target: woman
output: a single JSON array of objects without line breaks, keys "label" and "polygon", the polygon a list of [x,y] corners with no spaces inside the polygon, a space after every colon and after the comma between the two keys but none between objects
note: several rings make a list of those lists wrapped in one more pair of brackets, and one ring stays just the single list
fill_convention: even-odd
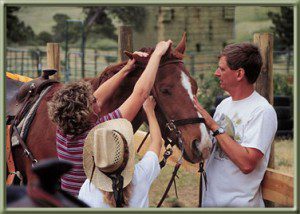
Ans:
[{"label": "woman", "polygon": [[[165,54],[167,50],[172,43],[172,40],[158,42],[154,50],[144,71],[135,85],[133,92],[123,104],[116,110],[94,121],[94,114],[99,115],[101,108],[116,89],[118,88],[122,81],[134,67],[135,60],[131,59],[118,73],[104,83],[93,93],[90,83],[84,82],[77,82],[66,85],[55,94],[49,104],[49,116],[53,122],[57,124],[56,140],[58,159],[65,160],[72,162],[74,166],[72,170],[62,176],[61,181],[61,188],[75,196],[78,195],[79,190],[86,178],[82,164],[82,155],[84,140],[91,129],[98,124],[111,119],[122,118],[132,121],[148,96],[153,86],[161,57]],[[149,56],[145,53],[137,52],[139,56],[144,57]]]},{"label": "woman", "polygon": [[78,197],[90,206],[95,207],[107,208],[112,207],[149,207],[148,193],[152,183],[158,175],[160,171],[159,161],[158,159],[162,145],[162,139],[161,134],[154,110],[155,104],[153,97],[149,97],[145,102],[143,106],[146,113],[149,124],[151,143],[144,157],[134,167],[134,159],[135,155],[133,141],[133,131],[132,126],[129,121],[123,119],[111,120],[103,123],[93,128],[87,136],[84,147],[83,158],[84,168],[87,178],[80,190]]}]

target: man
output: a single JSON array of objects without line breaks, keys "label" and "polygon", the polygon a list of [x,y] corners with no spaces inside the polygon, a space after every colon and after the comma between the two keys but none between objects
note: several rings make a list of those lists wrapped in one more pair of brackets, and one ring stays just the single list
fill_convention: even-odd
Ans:
[{"label": "man", "polygon": [[268,164],[271,145],[277,129],[277,119],[275,110],[268,102],[265,98],[258,94],[254,89],[254,84],[258,77],[262,66],[262,59],[258,48],[252,44],[248,43],[227,45],[219,57],[219,65],[214,75],[220,80],[220,87],[229,93],[230,97],[223,100],[217,107],[213,118],[206,112],[194,96],[194,101],[195,107],[204,118],[207,128],[211,130],[214,145],[211,156],[206,164],[207,182],[207,189],[203,187],[203,207],[264,207],[260,186],[262,180]]}]

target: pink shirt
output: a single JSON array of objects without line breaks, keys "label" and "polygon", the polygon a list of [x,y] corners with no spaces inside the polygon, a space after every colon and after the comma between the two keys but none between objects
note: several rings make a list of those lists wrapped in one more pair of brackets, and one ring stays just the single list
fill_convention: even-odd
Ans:
[{"label": "pink shirt", "polygon": [[[74,135],[66,135],[61,132],[61,130],[57,129],[56,134],[56,145],[58,157],[61,160],[65,160],[73,163],[73,168],[68,172],[64,174],[61,178],[61,188],[76,197],[77,197],[80,189],[86,178],[83,167],[83,161],[82,157],[83,151],[84,141],[88,134],[90,130],[88,130],[80,135],[74,137]],[[121,113],[118,109],[102,117],[97,120],[94,126],[98,125],[100,123],[113,119],[122,118]]]}]

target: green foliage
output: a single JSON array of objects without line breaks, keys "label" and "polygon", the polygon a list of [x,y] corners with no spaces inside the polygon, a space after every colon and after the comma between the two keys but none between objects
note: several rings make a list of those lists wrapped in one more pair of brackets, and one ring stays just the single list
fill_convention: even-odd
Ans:
[{"label": "green foliage", "polygon": [[[220,88],[218,78],[215,77],[212,72],[207,72],[209,73],[201,73],[197,76],[193,77],[196,79],[198,86],[198,99],[205,109],[210,109],[214,106],[216,97],[220,95],[224,95],[224,91]],[[275,73],[273,79],[274,77],[273,85],[274,83],[274,95],[281,95],[290,96],[292,100],[293,98],[293,86],[290,80],[291,76],[285,74]]]},{"label": "green foliage", "polygon": [[7,7],[7,36],[8,44],[14,43],[23,44],[26,42],[33,41],[35,40],[35,35],[31,27],[30,26],[26,26],[24,22],[19,20],[19,19],[14,13],[20,10],[20,7]]},{"label": "green foliage", "polygon": [[[68,22],[66,21],[71,19],[70,18],[68,15],[64,14],[55,14],[53,17],[53,18],[56,23],[56,25],[52,27],[53,36],[52,41],[53,39],[53,42],[61,43],[65,41],[67,35],[68,37],[68,39],[69,43],[74,43],[80,39],[82,34],[82,29],[81,31],[82,24],[79,22]],[[68,32],[66,32],[66,27],[68,24]]]},{"label": "green foliage", "polygon": [[39,33],[37,37],[38,43],[40,45],[46,45],[47,43],[52,41],[53,39],[53,35],[48,32],[44,31],[43,31]]},{"label": "green foliage", "polygon": [[283,95],[293,97],[293,87],[289,80],[289,79],[291,76],[285,74],[275,73],[273,77],[274,78],[273,82],[274,88],[274,95]]},{"label": "green foliage", "polygon": [[85,29],[87,34],[97,35],[99,39],[99,37],[111,38],[112,39],[117,40],[116,28],[115,27],[113,21],[117,21],[125,25],[132,25],[135,30],[140,31],[144,30],[144,26],[146,15],[146,11],[144,7],[135,7],[131,6],[121,7],[120,6],[116,7],[110,6],[111,7],[103,6],[101,7],[84,7],[83,11],[86,15],[85,24]]},{"label": "green foliage", "polygon": [[219,81],[213,74],[213,72],[209,72],[207,73],[200,73],[197,77],[196,75],[196,79],[198,86],[198,91],[199,91],[198,95],[198,99],[205,109],[210,109],[213,107],[214,107],[215,100],[218,95],[222,95],[225,93],[224,92],[219,86]]},{"label": "green foliage", "polygon": [[272,19],[272,21],[275,27],[271,27],[271,29],[275,34],[275,38],[274,45],[277,50],[286,50],[284,49],[290,50],[293,45],[293,8],[291,7],[281,7],[281,13],[268,12],[268,16]]}]

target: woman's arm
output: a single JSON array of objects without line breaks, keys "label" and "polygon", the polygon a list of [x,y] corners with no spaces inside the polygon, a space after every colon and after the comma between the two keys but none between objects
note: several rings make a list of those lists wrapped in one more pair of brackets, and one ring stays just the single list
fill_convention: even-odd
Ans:
[{"label": "woman's arm", "polygon": [[158,157],[159,157],[162,145],[162,137],[160,129],[154,110],[156,103],[153,97],[151,96],[149,96],[143,105],[143,108],[147,116],[148,121],[149,125],[150,135],[151,143],[148,149],[148,151],[152,151],[156,153]]},{"label": "woman's arm", "polygon": [[[96,99],[97,99],[97,103],[100,108],[102,107],[104,103],[108,100],[117,89],[120,85],[124,78],[132,71],[134,67],[135,59],[129,59],[126,65],[116,74],[101,85],[98,88],[93,94]],[[134,54],[138,54],[141,57],[147,57],[148,55],[148,53],[138,52],[134,52]]]},{"label": "woman's arm", "polygon": [[172,42],[171,40],[166,41],[162,41],[157,44],[155,49],[151,56],[147,65],[144,71],[139,79],[136,84],[132,93],[126,101],[119,108],[123,117],[130,121],[132,121],[134,117],[135,117],[142,105],[149,95],[154,83],[156,76],[159,64],[162,56],[165,54]]}]

